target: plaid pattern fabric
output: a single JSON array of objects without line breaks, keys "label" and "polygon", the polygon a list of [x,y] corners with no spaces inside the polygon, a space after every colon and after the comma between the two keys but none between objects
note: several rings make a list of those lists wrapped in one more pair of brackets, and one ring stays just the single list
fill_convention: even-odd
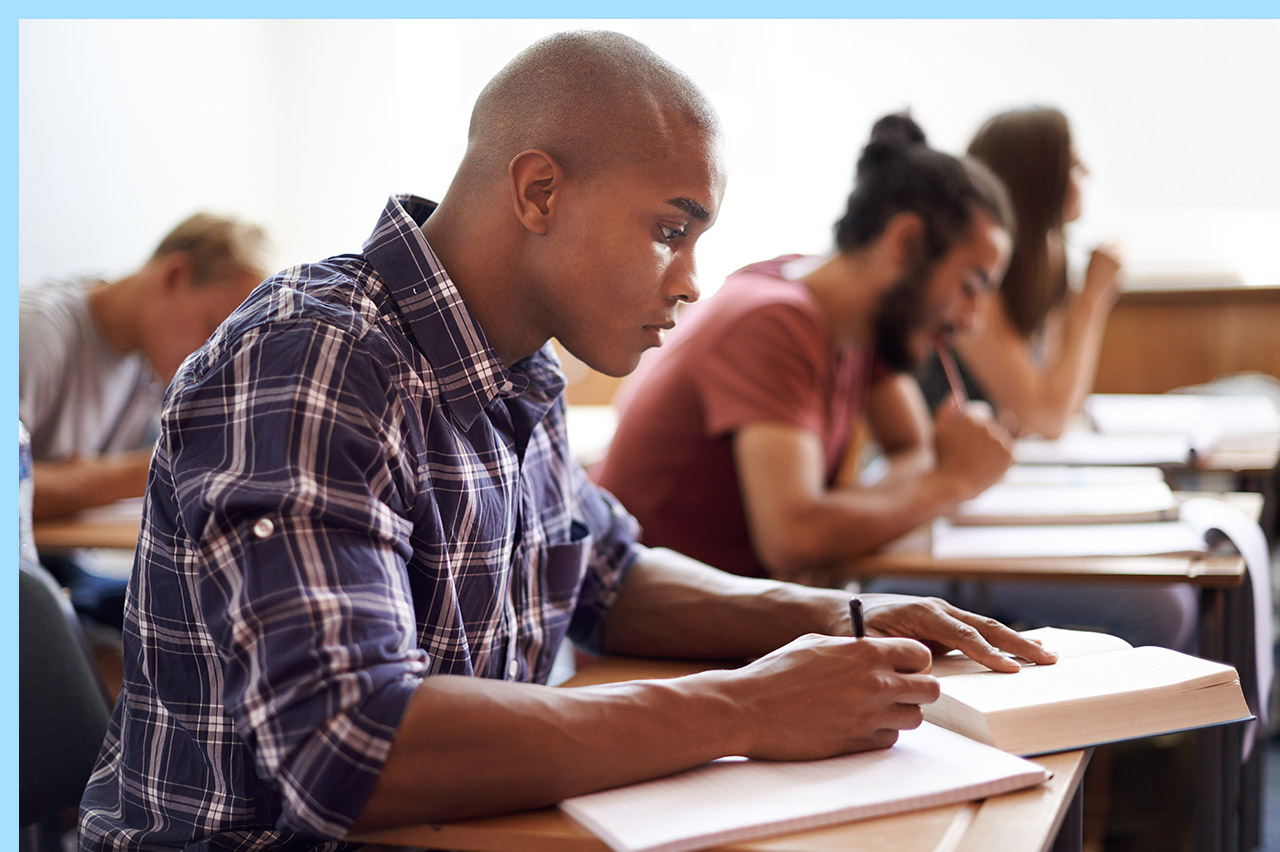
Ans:
[{"label": "plaid pattern fabric", "polygon": [[635,522],[570,459],[564,434],[563,376],[549,347],[508,369],[500,362],[419,230],[435,204],[408,196],[391,199],[362,253],[286,270],[263,284],[185,364],[167,393],[125,617],[125,679],[101,755],[82,802],[80,849],[335,849],[372,790],[408,701],[423,677],[445,673],[544,682],[564,635],[597,647],[605,616],[637,548]]}]

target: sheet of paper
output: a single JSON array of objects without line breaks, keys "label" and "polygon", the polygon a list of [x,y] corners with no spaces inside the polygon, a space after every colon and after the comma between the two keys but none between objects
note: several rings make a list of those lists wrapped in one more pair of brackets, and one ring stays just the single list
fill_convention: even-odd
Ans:
[{"label": "sheet of paper", "polygon": [[932,555],[939,559],[1019,558],[1164,555],[1204,553],[1205,547],[1202,535],[1189,525],[1178,521],[1133,523],[982,526],[955,526],[943,518],[934,522],[932,530]]},{"label": "sheet of paper", "polygon": [[1019,485],[1080,486],[1087,487],[1136,484],[1155,482],[1165,482],[1164,473],[1157,467],[1145,466],[1038,465],[1018,464],[1009,468],[998,484]]},{"label": "sheet of paper", "polygon": [[1195,438],[1182,434],[1107,435],[1081,430],[1067,431],[1059,439],[1024,438],[1015,442],[1013,450],[1014,461],[1019,464],[1079,465],[1153,465],[1176,466],[1189,464],[1194,452],[1206,452],[1215,442],[1207,437]]},{"label": "sheet of paper", "polygon": [[1048,777],[1042,767],[926,723],[916,730],[903,731],[894,747],[817,761],[789,762],[722,760],[675,776],[567,799],[560,807],[619,852],[679,852],[737,840],[978,798],[1039,783]]},{"label": "sheet of paper", "polygon": [[1271,399],[1263,395],[1232,395],[1172,394],[1093,394],[1086,399],[1084,410],[1098,432],[1112,434],[1202,434],[1210,432],[1221,434],[1269,434],[1280,432],[1280,413]]},{"label": "sheet of paper", "polygon": [[1162,480],[1131,483],[1116,483],[1104,485],[1023,485],[998,483],[976,497],[960,504],[954,513],[958,520],[981,523],[982,518],[1010,519],[1009,523],[1018,518],[1091,518],[1104,519],[1110,516],[1132,517],[1146,515],[1165,520],[1176,518],[1177,503],[1171,490]]},{"label": "sheet of paper", "polygon": [[[1218,529],[1231,540],[1245,561],[1247,569],[1246,579],[1253,599],[1254,622],[1253,629],[1257,686],[1256,694],[1246,696],[1259,719],[1267,719],[1270,692],[1274,676],[1272,615],[1273,611],[1269,550],[1264,533],[1257,522],[1234,506],[1209,498],[1194,498],[1183,504],[1182,520],[1202,534],[1211,529]],[[1248,742],[1251,748],[1253,732],[1251,727]]]}]

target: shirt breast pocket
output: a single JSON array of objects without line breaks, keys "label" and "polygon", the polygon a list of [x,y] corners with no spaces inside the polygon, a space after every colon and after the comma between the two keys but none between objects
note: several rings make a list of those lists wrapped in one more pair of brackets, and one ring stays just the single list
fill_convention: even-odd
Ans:
[{"label": "shirt breast pocket", "polygon": [[547,545],[544,556],[544,568],[542,576],[544,598],[555,606],[567,606],[571,608],[583,580],[594,539],[587,525],[575,520],[570,525],[570,536],[568,541]]}]

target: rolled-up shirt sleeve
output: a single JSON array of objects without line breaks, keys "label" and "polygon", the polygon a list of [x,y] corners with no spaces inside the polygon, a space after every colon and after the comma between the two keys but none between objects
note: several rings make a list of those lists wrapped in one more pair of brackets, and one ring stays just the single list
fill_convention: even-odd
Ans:
[{"label": "rolled-up shirt sleeve", "polygon": [[397,429],[405,420],[378,363],[340,328],[309,322],[246,336],[239,346],[185,390],[181,443],[170,453],[181,523],[199,547],[195,600],[222,667],[222,704],[253,757],[253,771],[281,792],[282,809],[276,828],[308,835],[343,837],[371,794],[409,700],[428,668],[427,653],[418,647],[405,565],[411,554],[406,507],[412,499],[413,461],[398,451],[405,444]]}]

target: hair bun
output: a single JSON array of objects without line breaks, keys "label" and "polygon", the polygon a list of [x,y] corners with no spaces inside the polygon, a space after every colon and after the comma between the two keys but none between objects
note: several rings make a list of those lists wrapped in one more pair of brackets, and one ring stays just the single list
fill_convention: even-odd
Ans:
[{"label": "hair bun", "polygon": [[926,143],[926,137],[924,132],[908,113],[904,112],[887,115],[878,120],[873,127],[870,136],[870,143],[882,143],[889,146],[900,147]]},{"label": "hair bun", "polygon": [[913,146],[925,146],[927,142],[924,130],[905,112],[886,115],[879,119],[872,128],[870,140],[864,148],[857,164],[857,170],[860,174],[866,167],[881,164],[891,157]]}]

